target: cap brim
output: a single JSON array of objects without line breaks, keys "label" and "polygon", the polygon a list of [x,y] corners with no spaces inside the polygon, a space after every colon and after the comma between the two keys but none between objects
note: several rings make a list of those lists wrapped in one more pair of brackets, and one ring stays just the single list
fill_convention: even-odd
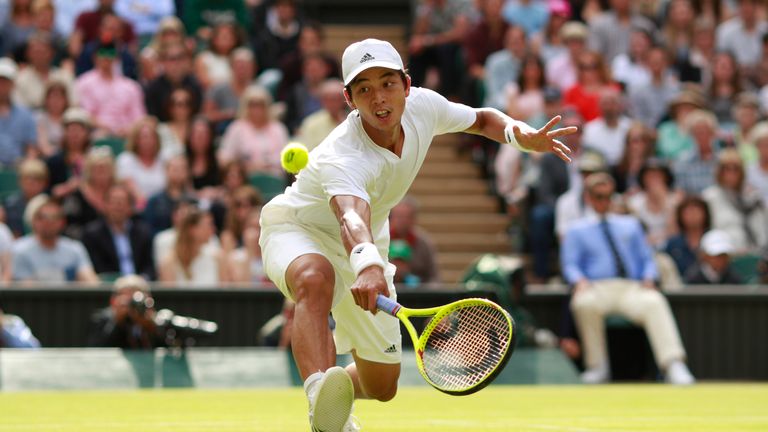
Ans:
[{"label": "cap brim", "polygon": [[345,79],[344,84],[345,86],[350,84],[355,78],[358,74],[365,70],[375,67],[381,67],[394,70],[400,71],[404,70],[402,66],[392,62],[388,61],[378,61],[374,60],[374,61],[365,62],[354,69],[352,71]]},{"label": "cap brim", "polygon": [[729,255],[733,253],[733,249],[727,246],[718,246],[720,245],[712,247],[709,249],[705,249],[706,254],[712,256],[716,256],[725,254]]}]

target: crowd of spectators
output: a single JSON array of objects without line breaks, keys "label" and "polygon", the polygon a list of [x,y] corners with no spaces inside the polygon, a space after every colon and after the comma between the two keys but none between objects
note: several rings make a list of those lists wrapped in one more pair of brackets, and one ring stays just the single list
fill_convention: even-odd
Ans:
[{"label": "crowd of spectators", "polygon": [[[476,106],[491,106],[540,128],[549,115],[562,114],[561,126],[579,126],[581,132],[564,138],[574,152],[571,166],[549,155],[536,155],[478,140],[472,146],[491,175],[513,225],[511,246],[529,257],[526,273],[529,282],[565,281],[573,290],[565,321],[573,320],[575,333],[561,335],[573,358],[584,357],[584,382],[603,382],[611,377],[605,348],[604,318],[616,313],[645,328],[658,366],[668,381],[682,385],[695,381],[685,365],[685,352],[667,304],[657,289],[676,290],[687,284],[706,285],[768,282],[768,201],[766,197],[768,125],[768,3],[762,0],[664,0],[640,2],[625,0],[590,1],[538,0],[476,1],[427,0],[420,2],[409,46],[414,83],[435,87],[448,97]],[[462,60],[468,65],[463,72],[455,69]],[[436,68],[437,73],[423,72],[424,66]]]},{"label": "crowd of spectators", "polygon": [[14,172],[20,189],[3,196],[1,281],[95,283],[133,274],[155,281],[215,286],[220,283],[266,283],[258,242],[260,206],[264,203],[262,193],[248,181],[252,175],[263,174],[289,181],[279,164],[279,153],[292,136],[303,137],[312,147],[347,116],[337,59],[325,50],[322,25],[305,18],[295,0],[249,1],[98,0],[66,1],[44,0],[0,0],[0,163],[4,172]]},{"label": "crowd of spectators", "polygon": [[[661,280],[689,282],[699,281],[691,267],[705,258],[697,237],[694,242],[675,218],[681,206],[699,197],[709,213],[707,229],[726,231],[732,244],[731,258],[736,261],[765,256],[768,251],[766,183],[768,168],[765,146],[768,127],[764,111],[768,106],[765,71],[768,67],[768,3],[758,0],[718,1],[673,0],[649,2],[621,0],[574,2],[559,0],[523,0],[469,2],[432,0],[420,3],[409,49],[412,57],[441,69],[440,53],[464,59],[467,65],[456,84],[453,68],[430,75],[414,74],[414,82],[433,86],[456,100],[478,106],[491,106],[538,127],[551,114],[563,114],[562,125],[580,125],[580,134],[565,138],[574,151],[574,163],[567,167],[557,160],[487,143],[474,144],[481,149],[512,222],[525,228],[513,230],[512,245],[530,256],[529,280],[543,283],[561,278],[557,250],[571,222],[592,212],[581,191],[582,173],[602,171],[612,174],[616,185],[612,211],[638,217],[662,271]],[[742,282],[759,282],[758,269],[749,268]],[[451,78],[450,86],[440,82]]]},{"label": "crowd of spectators", "polygon": [[[645,328],[658,367],[669,382],[686,385],[695,381],[685,363],[685,350],[667,303],[660,291],[698,285],[768,282],[768,2],[764,0],[419,0],[403,52],[414,85],[433,88],[453,101],[496,108],[537,128],[561,114],[561,126],[577,126],[580,132],[562,138],[573,151],[571,165],[552,155],[530,154],[473,137],[466,137],[510,217],[511,250],[529,256],[525,273],[529,282],[565,282],[572,288],[559,345],[569,357],[583,360],[585,383],[609,380],[604,317],[616,313]],[[158,337],[148,280],[184,287],[267,284],[258,241],[263,194],[248,181],[255,174],[288,180],[279,163],[279,151],[293,138],[312,148],[348,116],[338,58],[326,49],[323,26],[305,16],[298,0],[0,0],[0,170],[15,172],[19,189],[4,197],[0,233],[0,283],[76,283],[87,286],[117,280],[109,306],[94,315],[89,344],[130,348],[162,347],[168,342]],[[394,279],[407,289],[440,283],[435,245],[418,225],[418,202],[410,195],[390,212],[390,261],[398,268]],[[20,318],[0,312],[0,346],[34,347],[40,345]],[[261,330],[260,339],[281,346],[289,345],[292,305],[287,303],[284,311]]]},{"label": "crowd of spectators", "polygon": [[[348,115],[338,59],[326,49],[322,25],[306,18],[297,0],[80,0],[0,0],[0,165],[17,173],[19,189],[4,198],[0,239],[0,279],[4,282],[77,282],[88,285],[129,275],[174,284],[266,283],[258,241],[262,193],[248,182],[254,173],[284,178],[278,152],[294,137],[312,148]],[[563,138],[573,151],[574,162],[568,165],[551,155],[535,155],[481,141],[472,142],[513,224],[520,226],[511,242],[530,257],[529,281],[548,282],[559,276],[575,286],[582,263],[563,260],[558,252],[587,218],[599,218],[591,203],[602,199],[601,213],[624,213],[630,221],[622,226],[642,227],[652,264],[632,277],[615,267],[628,255],[604,253],[606,277],[626,277],[671,290],[684,283],[707,284],[766,281],[768,244],[768,4],[763,0],[664,0],[633,2],[626,0],[420,0],[404,53],[414,85],[434,88],[449,98],[473,106],[491,106],[539,128],[553,115],[562,115],[561,126],[579,126],[579,132]],[[433,244],[416,225],[417,202],[408,198],[391,212],[391,258],[398,268],[397,281],[410,286],[439,281]],[[611,174],[609,197],[590,196],[583,184],[595,173]],[[762,257],[763,263],[741,275],[729,266],[744,257]],[[591,367],[601,362],[600,342],[589,346]],[[681,358],[680,348],[659,361],[671,364]],[[147,340],[131,340],[129,346],[147,344]]]}]

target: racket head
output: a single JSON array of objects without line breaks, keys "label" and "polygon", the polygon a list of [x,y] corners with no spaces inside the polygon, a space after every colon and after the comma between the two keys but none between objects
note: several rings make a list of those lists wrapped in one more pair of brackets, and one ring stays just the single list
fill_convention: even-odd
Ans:
[{"label": "racket head", "polygon": [[440,308],[430,320],[419,337],[416,347],[417,364],[420,372],[426,381],[438,390],[451,395],[469,395],[482,389],[493,381],[503,369],[513,352],[516,340],[516,330],[514,320],[504,309],[490,300],[478,298],[470,298],[451,303]]}]

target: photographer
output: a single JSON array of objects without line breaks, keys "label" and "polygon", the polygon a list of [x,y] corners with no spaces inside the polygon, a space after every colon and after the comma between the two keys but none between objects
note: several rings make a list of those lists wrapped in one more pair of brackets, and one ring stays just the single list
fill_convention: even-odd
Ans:
[{"label": "photographer", "polygon": [[126,349],[149,349],[166,346],[165,339],[155,324],[155,316],[154,301],[149,291],[149,287],[145,279],[136,275],[127,275],[116,280],[109,307],[97,311],[91,319],[91,331],[89,337],[89,346],[106,347],[116,347]]}]

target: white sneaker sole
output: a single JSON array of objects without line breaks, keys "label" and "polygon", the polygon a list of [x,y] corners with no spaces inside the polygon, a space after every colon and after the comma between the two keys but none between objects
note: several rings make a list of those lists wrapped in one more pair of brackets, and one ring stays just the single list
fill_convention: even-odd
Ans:
[{"label": "white sneaker sole", "polygon": [[347,372],[342,367],[332,367],[325,372],[323,379],[319,382],[313,411],[311,428],[315,432],[341,432],[350,416],[354,399],[354,389],[352,381]]}]

